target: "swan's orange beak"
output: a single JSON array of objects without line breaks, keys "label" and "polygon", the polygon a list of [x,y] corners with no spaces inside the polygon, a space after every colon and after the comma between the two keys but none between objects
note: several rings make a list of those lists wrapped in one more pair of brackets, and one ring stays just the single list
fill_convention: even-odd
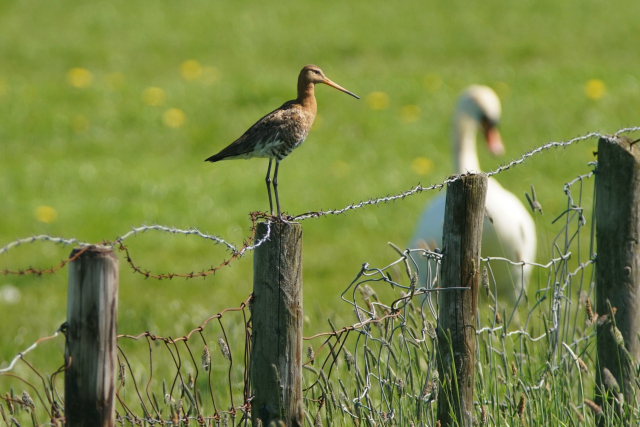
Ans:
[{"label": "swan's orange beak", "polygon": [[496,126],[492,124],[485,120],[482,123],[482,127],[489,151],[496,156],[500,156],[505,153],[505,149],[502,140],[501,136]]},{"label": "swan's orange beak", "polygon": [[496,156],[501,156],[505,153],[505,149],[502,141],[501,136],[497,128],[494,127],[485,132],[485,135],[488,147],[491,153]]}]

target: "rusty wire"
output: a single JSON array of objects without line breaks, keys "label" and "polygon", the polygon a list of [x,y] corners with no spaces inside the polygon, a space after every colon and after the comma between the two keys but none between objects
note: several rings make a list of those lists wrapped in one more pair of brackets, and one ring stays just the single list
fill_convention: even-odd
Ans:
[{"label": "rusty wire", "polygon": [[[250,236],[243,243],[239,249],[217,236],[204,233],[197,229],[190,229],[184,230],[157,225],[145,226],[138,227],[119,237],[112,242],[104,241],[99,244],[103,246],[117,247],[125,253],[126,259],[133,271],[148,278],[163,279],[171,279],[175,277],[188,278],[205,277],[228,265],[234,260],[241,257],[247,252],[260,245],[270,237],[270,229],[268,225],[266,234],[253,245],[250,244],[254,241],[257,221],[269,217],[263,212],[251,212],[250,217],[252,223]],[[202,238],[227,247],[231,252],[230,258],[222,261],[219,265],[199,272],[181,273],[154,274],[137,266],[131,258],[129,250],[123,243],[125,239],[148,231],[159,231],[172,234],[195,235]],[[7,269],[0,271],[4,275],[40,275],[53,273],[76,259],[93,245],[88,243],[70,239],[57,238],[45,235],[41,235],[23,239],[19,239],[0,249],[0,254],[26,243],[32,243],[38,241],[47,241],[66,245],[74,243],[82,248],[78,253],[66,259],[61,261],[59,265],[45,269],[30,268],[22,270],[11,270]]]},{"label": "rusty wire", "polygon": [[0,272],[4,275],[35,275],[40,276],[44,274],[52,274],[63,267],[67,264],[79,258],[83,253],[87,251],[90,246],[84,246],[74,255],[65,260],[63,260],[56,266],[46,269],[40,269],[31,267],[27,269],[14,271],[8,270],[6,269]]}]

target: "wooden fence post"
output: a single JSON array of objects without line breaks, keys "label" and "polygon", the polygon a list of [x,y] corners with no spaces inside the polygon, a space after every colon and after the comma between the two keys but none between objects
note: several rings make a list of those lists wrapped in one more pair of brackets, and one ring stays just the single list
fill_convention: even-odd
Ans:
[{"label": "wooden fence post", "polygon": [[71,254],[72,258],[80,253],[78,258],[69,263],[68,286],[68,300],[65,362],[68,367],[65,372],[65,418],[67,427],[113,427],[115,423],[115,390],[117,358],[116,328],[117,320],[118,261],[111,247],[92,246],[87,248],[75,248]]},{"label": "wooden fence post", "polygon": [[438,344],[438,366],[440,382],[440,388],[438,396],[438,418],[443,426],[457,425],[467,427],[472,427],[474,403],[473,399],[476,340],[476,315],[478,302],[479,270],[482,231],[487,187],[487,177],[479,174],[468,174],[449,184],[447,190],[443,236],[442,287],[468,287],[470,290],[458,290],[444,291],[439,294]]},{"label": "wooden fence post", "polygon": [[270,238],[254,250],[254,283],[252,305],[252,347],[250,376],[254,398],[252,402],[252,422],[255,427],[259,418],[265,427],[273,420],[282,420],[287,427],[302,426],[304,419],[302,395],[302,335],[303,321],[302,298],[302,228],[301,224],[259,223],[256,234],[257,239],[262,238],[270,227]]},{"label": "wooden fence post", "polygon": [[596,403],[603,404],[602,387],[606,388],[602,376],[603,369],[608,369],[615,377],[628,404],[635,406],[633,388],[635,375],[632,371],[632,363],[626,352],[638,361],[639,351],[638,334],[640,330],[640,148],[625,137],[609,139],[600,138],[598,146],[598,162],[596,174],[596,205],[595,209],[597,245],[596,274],[596,311],[601,315],[609,313],[607,301],[617,310],[615,316],[615,325],[621,333],[626,351],[620,346],[612,322],[605,322],[597,326],[597,343],[598,363]]}]

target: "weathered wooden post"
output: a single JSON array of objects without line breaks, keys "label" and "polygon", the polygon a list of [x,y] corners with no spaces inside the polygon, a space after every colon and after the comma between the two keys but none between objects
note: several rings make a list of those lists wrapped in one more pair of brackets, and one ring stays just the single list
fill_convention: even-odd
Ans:
[{"label": "weathered wooden post", "polygon": [[[624,349],[638,361],[639,351],[638,334],[640,330],[640,147],[632,143],[626,136],[608,139],[600,138],[598,146],[598,162],[596,174],[596,205],[595,209],[597,245],[596,274],[596,311],[601,315],[609,313],[607,301],[616,309],[615,323],[624,341]],[[626,402],[635,407],[633,388],[635,375],[631,372],[632,362],[622,347],[611,322],[605,322],[597,326],[598,373],[597,378],[596,402],[602,405],[603,397],[600,391],[607,387],[603,383],[602,372],[605,367],[613,374],[621,388]]]},{"label": "weathered wooden post", "polygon": [[82,252],[77,259],[69,263],[68,286],[68,299],[65,362],[68,367],[65,372],[65,418],[67,427],[113,427],[115,423],[115,392],[117,357],[116,327],[117,323],[118,261],[111,247],[92,246],[88,248],[75,248],[71,254],[72,258]]},{"label": "weathered wooden post", "polygon": [[457,425],[467,427],[472,426],[474,404],[473,400],[476,339],[476,315],[478,302],[479,270],[482,231],[487,187],[487,177],[480,174],[468,174],[448,185],[447,190],[443,236],[442,287],[468,287],[470,290],[443,290],[439,295],[438,344],[438,366],[440,382],[440,388],[438,396],[438,418],[443,426]]},{"label": "weathered wooden post", "polygon": [[257,239],[262,238],[270,227],[270,239],[254,250],[254,283],[252,305],[252,347],[250,375],[253,394],[252,407],[252,421],[254,426],[258,425],[257,420],[260,419],[264,427],[274,420],[282,420],[287,427],[302,426],[304,419],[302,395],[302,335],[303,321],[302,298],[302,229],[301,224],[259,223],[256,234]]}]

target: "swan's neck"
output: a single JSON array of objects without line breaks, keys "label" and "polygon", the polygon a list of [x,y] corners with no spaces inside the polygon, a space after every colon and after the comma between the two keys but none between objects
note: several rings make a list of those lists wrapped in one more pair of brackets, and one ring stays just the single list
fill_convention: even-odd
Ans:
[{"label": "swan's neck", "polygon": [[478,129],[478,125],[476,120],[466,114],[463,113],[456,116],[454,124],[453,140],[454,160],[456,173],[461,174],[469,172],[481,172],[477,155],[476,140],[476,136]]}]

